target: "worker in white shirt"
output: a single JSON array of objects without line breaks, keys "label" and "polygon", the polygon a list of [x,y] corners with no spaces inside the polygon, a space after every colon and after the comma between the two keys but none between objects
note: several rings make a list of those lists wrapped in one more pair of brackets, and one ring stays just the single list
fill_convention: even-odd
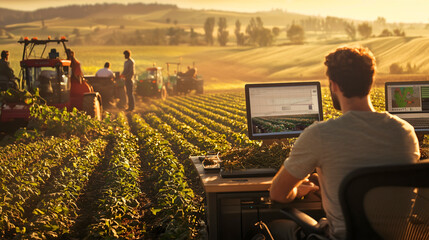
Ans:
[{"label": "worker in white shirt", "polygon": [[114,74],[110,68],[110,62],[106,62],[104,65],[104,68],[100,69],[97,71],[95,76],[98,77],[108,77],[113,78],[114,76]]}]

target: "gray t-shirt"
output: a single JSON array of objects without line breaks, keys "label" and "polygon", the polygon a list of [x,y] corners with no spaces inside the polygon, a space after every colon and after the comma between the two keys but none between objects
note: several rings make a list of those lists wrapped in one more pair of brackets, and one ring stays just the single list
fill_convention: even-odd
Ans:
[{"label": "gray t-shirt", "polygon": [[340,184],[344,177],[354,170],[362,167],[382,165],[403,164],[417,162],[420,156],[418,140],[412,126],[403,120],[388,113],[384,113],[357,111],[350,111],[338,118],[329,120],[324,122],[316,123],[305,129],[295,143],[290,155],[284,162],[285,169],[296,178],[303,179],[315,169],[319,175],[319,180],[321,188],[323,206],[326,213],[330,229],[330,236],[335,239],[345,239],[345,225],[339,201],[338,193]]},{"label": "gray t-shirt", "polygon": [[135,62],[131,57],[124,62],[124,69],[122,73],[126,80],[132,80],[133,77],[135,73]]}]

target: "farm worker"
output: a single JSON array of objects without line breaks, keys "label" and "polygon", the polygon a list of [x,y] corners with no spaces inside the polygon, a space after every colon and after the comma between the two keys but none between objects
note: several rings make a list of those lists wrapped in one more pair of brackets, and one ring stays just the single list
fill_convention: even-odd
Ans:
[{"label": "farm worker", "polygon": [[194,68],[189,67],[191,66],[187,66],[187,71],[184,73],[179,73],[179,76],[191,78],[196,76],[196,69]]},{"label": "farm worker", "polygon": [[125,59],[123,72],[121,74],[121,78],[125,78],[125,86],[127,94],[128,102],[128,107],[125,111],[133,111],[135,106],[134,100],[133,89],[133,79],[135,72],[135,62],[131,57],[131,53],[128,49],[123,52]]},{"label": "farm worker", "polygon": [[[327,217],[319,222],[329,239],[345,239],[346,231],[344,219],[340,205],[338,194],[340,184],[345,177],[354,170],[365,167],[384,165],[416,163],[420,159],[419,142],[412,126],[405,121],[386,112],[375,112],[369,94],[373,83],[375,71],[375,57],[368,49],[360,47],[351,48],[343,47],[325,56],[326,73],[329,79],[331,96],[335,108],[343,112],[341,117],[323,122],[316,123],[305,129],[295,143],[289,156],[273,179],[270,191],[271,200],[286,203],[320,189],[306,177],[316,169],[320,185],[323,208]],[[303,234],[295,222],[285,219],[268,223],[274,239],[298,239]]]},{"label": "farm worker", "polygon": [[106,62],[104,65],[104,68],[99,69],[96,73],[95,75],[96,77],[100,77],[113,78],[114,77],[114,73],[113,72],[110,68],[110,62]]},{"label": "farm worker", "polygon": [[76,93],[72,95],[71,100],[79,109],[81,109],[83,104],[83,97],[84,93],[90,92],[94,92],[91,86],[85,81],[84,80],[80,62],[75,58],[75,53],[71,49],[67,49],[66,53],[69,60],[71,60],[71,91]]},{"label": "farm worker", "polygon": [[75,58],[75,54],[73,50],[69,49],[67,49],[67,54],[70,61],[71,59],[71,67],[72,71],[71,78],[72,82],[74,81],[78,81],[80,84],[82,81],[83,77],[83,73],[81,69],[81,65],[79,61]]},{"label": "farm worker", "polygon": [[[10,64],[8,60],[9,58],[9,53],[7,50],[3,50],[1,53],[0,66],[0,81],[4,82],[8,82],[7,83],[8,86],[12,85],[13,87],[17,87],[17,80],[14,74],[14,72],[12,68],[11,69]],[[5,90],[7,89],[3,89],[1,90]]]}]

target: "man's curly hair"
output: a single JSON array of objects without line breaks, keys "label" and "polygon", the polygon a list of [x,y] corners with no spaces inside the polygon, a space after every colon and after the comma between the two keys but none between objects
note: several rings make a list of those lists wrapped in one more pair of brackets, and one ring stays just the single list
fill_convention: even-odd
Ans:
[{"label": "man's curly hair", "polygon": [[326,75],[333,81],[338,84],[345,97],[349,98],[354,97],[363,97],[368,95],[373,84],[376,66],[375,58],[370,50],[362,47],[342,47],[329,54],[325,58],[325,64],[327,67]]}]

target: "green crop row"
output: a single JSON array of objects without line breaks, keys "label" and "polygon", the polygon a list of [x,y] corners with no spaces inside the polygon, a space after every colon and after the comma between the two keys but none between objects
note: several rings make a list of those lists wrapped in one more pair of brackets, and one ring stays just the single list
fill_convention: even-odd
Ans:
[{"label": "green crop row", "polygon": [[158,107],[164,112],[168,112],[169,114],[158,113],[162,119],[164,121],[170,124],[174,128],[178,131],[186,130],[185,132],[191,131],[196,134],[193,136],[184,136],[191,142],[196,141],[195,145],[204,144],[200,147],[204,152],[211,151],[224,151],[230,148],[231,144],[225,139],[225,135],[223,135],[211,129],[199,122],[192,118],[188,116],[183,114],[178,110],[162,103],[163,102],[159,102]]},{"label": "green crop row", "polygon": [[12,236],[17,232],[22,230],[20,227],[24,226],[27,221],[24,216],[25,212],[25,208],[28,208],[27,203],[36,198],[41,194],[41,189],[51,177],[53,169],[60,166],[76,154],[80,144],[77,138],[72,138],[69,140],[58,143],[53,146],[40,156],[40,159],[26,166],[24,170],[15,175],[8,181],[0,185],[0,197],[2,200],[0,204],[1,219],[0,220],[0,236]]},{"label": "green crop row", "polygon": [[40,201],[32,212],[32,216],[24,227],[20,229],[20,234],[15,238],[22,239],[46,239],[59,238],[70,233],[70,229],[73,225],[78,214],[79,209],[76,204],[79,196],[83,191],[89,179],[89,177],[101,160],[101,156],[106,146],[106,140],[99,139],[89,143],[74,156],[63,166],[55,176],[48,182]]},{"label": "green crop row", "polygon": [[219,102],[214,100],[210,101],[194,101],[197,99],[191,99],[187,97],[176,98],[176,103],[179,102],[192,109],[198,110],[198,108],[206,110],[210,113],[215,114],[222,117],[225,117],[230,120],[227,124],[234,124],[229,126],[237,131],[240,131],[247,126],[246,124],[247,120],[245,116],[243,115],[236,114],[234,110],[229,111],[220,109],[222,105],[225,107],[229,104],[226,102]]},{"label": "green crop row", "polygon": [[243,92],[235,93],[229,93],[213,94],[210,98],[216,100],[214,101],[218,101],[215,99],[221,99],[227,102],[232,103],[233,103],[233,106],[239,110],[246,112],[246,104],[244,98],[244,90]]},{"label": "green crop row", "polygon": [[[151,127],[156,128],[163,134],[164,138],[170,142],[172,150],[175,152],[176,156],[180,159],[187,159],[191,155],[197,155],[201,154],[201,150],[198,147],[187,141],[182,133],[174,130],[170,125],[164,122],[153,113],[143,115],[144,120],[149,123]],[[170,124],[174,123],[173,121],[169,121]]]},{"label": "green crop row", "polygon": [[159,107],[165,111],[171,113],[174,117],[192,127],[204,133],[208,138],[214,139],[225,138],[233,146],[238,147],[242,147],[255,145],[259,145],[259,142],[250,140],[244,133],[235,132],[230,128],[208,118],[201,116],[198,112],[194,112],[183,106],[170,102],[164,103],[160,101],[155,104]]},{"label": "green crop row", "polygon": [[24,143],[12,144],[0,148],[0,176],[2,176],[0,179],[0,184],[5,184],[13,178],[20,175],[25,171],[27,166],[35,162],[40,161],[43,154],[49,149],[65,141],[64,139],[51,137],[53,138],[46,138],[27,144]]},{"label": "green crop row", "polygon": [[[196,112],[198,117],[205,117],[231,128],[234,132],[243,133],[247,132],[247,126],[245,122],[241,121],[237,121],[236,119],[231,119],[230,117],[232,116],[224,116],[209,110],[207,110],[203,108],[198,106],[198,103],[194,102],[182,101],[178,99],[180,98],[171,98],[166,102],[172,102],[188,109],[195,112],[195,114]],[[223,112],[226,114],[224,110]]]},{"label": "green crop row", "polygon": [[139,239],[144,230],[144,224],[140,223],[140,207],[139,198],[142,193],[140,187],[140,167],[138,156],[138,147],[136,138],[131,133],[123,115],[120,115],[117,120],[115,131],[108,136],[109,142],[106,153],[106,169],[102,177],[105,183],[100,189],[101,195],[98,199],[96,204],[97,208],[95,215],[93,216],[96,221],[88,227],[88,238],[93,239]]},{"label": "green crop row", "polygon": [[[188,98],[190,99],[188,100],[201,102],[208,106],[216,108],[245,118],[246,116],[246,110],[241,110],[241,104],[237,104],[236,102],[231,102],[231,100],[223,99],[221,98],[219,94],[215,94],[211,95],[194,95]],[[246,121],[246,119],[244,119],[244,124]]]},{"label": "green crop row", "polygon": [[156,194],[151,212],[156,216],[153,226],[156,226],[161,232],[157,238],[162,239],[192,239],[196,238],[200,227],[201,217],[203,210],[201,203],[196,200],[193,190],[187,184],[183,165],[179,161],[170,147],[169,142],[164,139],[161,134],[154,129],[138,115],[133,115],[132,120],[132,127],[133,131],[138,137],[141,149],[140,154],[144,165],[148,170],[149,174],[145,176],[146,181],[154,183],[153,190]]}]

